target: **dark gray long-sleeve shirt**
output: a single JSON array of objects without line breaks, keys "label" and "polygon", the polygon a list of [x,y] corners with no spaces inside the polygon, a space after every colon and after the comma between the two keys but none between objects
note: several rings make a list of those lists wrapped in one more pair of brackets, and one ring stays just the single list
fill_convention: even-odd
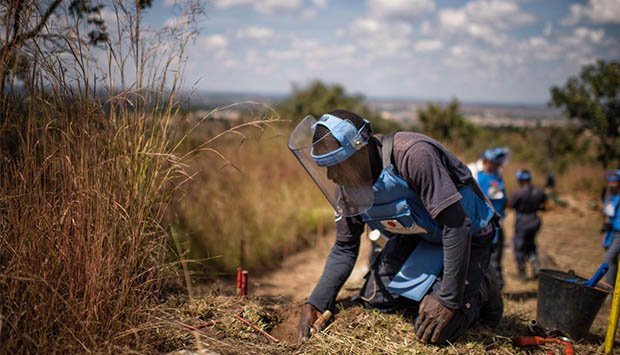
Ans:
[{"label": "dark gray long-sleeve shirt", "polygon": [[[458,202],[461,198],[457,185],[462,181],[473,181],[469,169],[452,154],[436,142],[432,144],[428,142],[429,138],[420,134],[409,132],[400,132],[395,135],[393,153],[394,164],[399,175],[405,179],[409,187],[417,193],[425,207],[443,229],[444,265],[444,273],[441,291],[439,295],[441,303],[450,308],[458,308],[462,306],[471,238],[469,231],[471,222]],[[336,241],[328,257],[320,280],[307,301],[321,311],[332,307],[337,294],[351,273],[359,252],[360,238],[365,225],[358,216],[345,218],[336,216]],[[459,181],[455,182],[451,176],[457,176]]]}]

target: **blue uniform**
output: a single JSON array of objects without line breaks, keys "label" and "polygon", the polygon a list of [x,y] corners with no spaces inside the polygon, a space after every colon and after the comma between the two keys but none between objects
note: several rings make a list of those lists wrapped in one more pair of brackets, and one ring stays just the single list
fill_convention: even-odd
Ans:
[{"label": "blue uniform", "polygon": [[615,234],[620,232],[620,194],[616,193],[617,194],[612,194],[605,199],[604,204],[604,213],[607,218],[607,225],[609,225],[609,229],[605,231],[603,244],[606,249],[610,246],[613,240]]},{"label": "blue uniform", "polygon": [[478,184],[490,201],[495,209],[502,218],[505,216],[505,209],[507,198],[504,183],[501,176],[499,174],[480,171],[477,175]]},{"label": "blue uniform", "polygon": [[[417,193],[408,186],[407,181],[400,176],[387,158],[383,169],[378,179],[373,186],[375,204],[371,208],[361,215],[362,220],[369,225],[371,229],[377,229],[389,238],[394,235],[409,235],[416,236],[421,239],[415,251],[416,255],[410,256],[402,267],[395,280],[388,285],[388,290],[419,302],[428,291],[441,270],[443,263],[443,249],[442,245],[443,231],[425,207]],[[458,191],[461,196],[459,202],[471,222],[470,231],[471,235],[489,234],[493,227],[493,223],[496,213],[488,201],[474,184],[462,184]]]},{"label": "blue uniform", "polygon": [[616,276],[618,260],[618,256],[620,253],[620,193],[612,194],[605,199],[604,208],[604,213],[607,218],[608,229],[605,233],[603,242],[606,249],[607,249],[604,258],[604,262],[608,264],[610,268],[605,279],[609,284],[614,285]]}]

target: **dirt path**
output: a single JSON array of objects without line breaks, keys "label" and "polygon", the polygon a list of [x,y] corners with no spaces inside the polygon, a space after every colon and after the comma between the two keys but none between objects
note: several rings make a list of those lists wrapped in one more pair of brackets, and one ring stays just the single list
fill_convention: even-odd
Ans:
[{"label": "dirt path", "polygon": [[[277,298],[296,303],[302,302],[309,296],[320,277],[326,259],[336,237],[332,232],[317,238],[316,246],[285,259],[280,268],[257,279],[254,284],[254,294],[263,297]],[[342,291],[346,293],[350,287],[360,287],[364,276],[368,270],[368,259],[370,244],[367,238],[364,238],[361,246],[360,253],[354,269]]]}]

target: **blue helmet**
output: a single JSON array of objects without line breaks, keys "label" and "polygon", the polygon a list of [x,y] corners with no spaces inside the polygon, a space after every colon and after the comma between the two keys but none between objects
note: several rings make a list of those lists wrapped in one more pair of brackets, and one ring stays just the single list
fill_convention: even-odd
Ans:
[{"label": "blue helmet", "polygon": [[611,170],[607,171],[607,181],[610,182],[615,182],[620,181],[620,169],[616,170]]},{"label": "blue helmet", "polygon": [[509,149],[505,147],[496,147],[485,150],[482,155],[482,158],[495,164],[502,165],[504,164],[507,158],[509,153]]},{"label": "blue helmet", "polygon": [[318,125],[326,127],[341,146],[337,149],[328,153],[322,154],[315,154],[314,148],[310,154],[317,164],[322,167],[327,166],[332,166],[340,163],[352,156],[357,151],[367,144],[372,134],[370,127],[370,123],[366,120],[363,126],[358,130],[353,123],[348,120],[344,120],[330,114],[324,114],[312,127],[313,133]]},{"label": "blue helmet", "polygon": [[525,169],[523,170],[517,170],[516,175],[517,180],[522,181],[530,181],[532,177],[531,173],[529,170]]}]

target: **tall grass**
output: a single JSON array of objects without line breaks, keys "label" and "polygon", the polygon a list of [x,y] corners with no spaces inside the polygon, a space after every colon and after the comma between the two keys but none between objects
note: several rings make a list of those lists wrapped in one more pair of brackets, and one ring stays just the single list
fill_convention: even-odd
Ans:
[{"label": "tall grass", "polygon": [[[243,262],[245,268],[256,271],[277,265],[286,254],[313,243],[316,234],[333,220],[333,213],[327,202],[295,159],[286,146],[289,127],[281,124],[272,129],[258,130],[254,127],[238,130],[239,134],[228,135],[218,141],[218,154],[200,154],[190,161],[188,171],[192,173],[192,183],[185,186],[182,195],[174,204],[175,224],[180,238],[186,241],[186,247],[193,259],[210,258],[202,271],[231,273]],[[213,122],[205,126],[205,130],[192,135],[192,139],[202,141],[210,136],[205,131],[215,134],[225,129],[224,122]]]},{"label": "tall grass", "polygon": [[120,1],[110,1],[105,3],[116,16],[116,23],[107,25],[117,29],[101,50],[90,47],[81,38],[86,22],[61,7],[45,30],[60,37],[62,47],[52,47],[43,38],[35,38],[10,54],[27,57],[30,65],[23,68],[21,78],[9,77],[10,89],[2,99],[2,153],[0,163],[0,329],[0,353],[50,353],[107,352],[119,346],[147,349],[149,345],[139,339],[121,335],[145,319],[144,315],[157,296],[163,278],[162,267],[169,252],[167,231],[160,225],[176,180],[183,174],[170,139],[178,74],[182,71],[183,50],[188,39],[170,31],[170,41],[163,47],[160,35],[148,36],[140,26],[140,8]]}]

